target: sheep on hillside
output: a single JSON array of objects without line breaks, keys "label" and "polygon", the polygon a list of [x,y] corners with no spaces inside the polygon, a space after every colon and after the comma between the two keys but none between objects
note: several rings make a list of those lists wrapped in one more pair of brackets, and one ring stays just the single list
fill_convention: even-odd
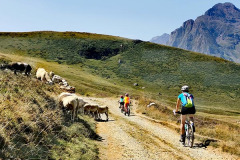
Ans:
[{"label": "sheep on hillside", "polygon": [[51,86],[53,83],[50,77],[48,72],[45,72],[47,71],[43,68],[38,68],[36,74],[37,79],[40,79],[42,81],[47,81]]}]

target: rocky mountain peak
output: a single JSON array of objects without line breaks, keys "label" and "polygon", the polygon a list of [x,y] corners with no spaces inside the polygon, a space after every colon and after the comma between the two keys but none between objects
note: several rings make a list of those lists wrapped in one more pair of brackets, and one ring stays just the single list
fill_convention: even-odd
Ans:
[{"label": "rocky mountain peak", "polygon": [[193,26],[194,22],[195,21],[191,19],[189,20],[188,20],[183,23],[183,27],[185,28],[189,26],[191,26],[189,27]]},{"label": "rocky mountain peak", "polygon": [[240,17],[240,10],[237,8],[232,3],[226,2],[228,3],[219,3],[215,5],[207,11],[205,12],[205,16],[218,17],[228,19],[239,19]]},{"label": "rocky mountain peak", "polygon": [[184,22],[183,25],[172,32],[171,33],[169,40],[167,43],[167,45],[197,52],[203,53],[220,57],[233,61],[240,63],[240,55],[239,51],[240,47],[240,9],[236,8],[233,4],[229,3],[218,3],[208,10],[206,11],[204,15],[200,16],[195,20],[190,19]]}]

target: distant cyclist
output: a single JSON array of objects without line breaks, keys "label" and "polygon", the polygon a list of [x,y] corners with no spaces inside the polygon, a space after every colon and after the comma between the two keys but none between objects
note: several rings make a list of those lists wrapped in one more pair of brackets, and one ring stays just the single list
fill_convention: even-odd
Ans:
[{"label": "distant cyclist", "polygon": [[120,97],[120,100],[118,101],[119,103],[119,108],[121,108],[121,106],[124,106],[124,98],[122,94]]},{"label": "distant cyclist", "polygon": [[[181,137],[180,142],[185,142],[185,129],[184,129],[186,117],[189,116],[190,119],[193,123],[194,121],[194,115],[196,111],[195,108],[193,101],[194,98],[192,94],[189,93],[189,87],[185,85],[186,86],[182,86],[181,90],[183,92],[178,96],[176,108],[176,112],[180,111],[179,110],[180,104],[181,106]],[[194,132],[195,132],[195,127],[193,128]]]},{"label": "distant cyclist", "polygon": [[125,108],[124,106],[125,109],[125,112],[127,112],[127,107],[129,106],[130,102],[129,94],[127,92],[125,95],[124,102],[125,106],[124,104]]}]

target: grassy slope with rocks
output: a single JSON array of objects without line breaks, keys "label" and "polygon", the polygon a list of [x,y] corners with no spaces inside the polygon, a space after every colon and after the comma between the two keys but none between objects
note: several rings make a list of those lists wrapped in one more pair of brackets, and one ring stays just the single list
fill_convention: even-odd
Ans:
[{"label": "grassy slope with rocks", "polygon": [[[219,144],[224,151],[231,152],[235,154],[240,154],[236,151],[240,148],[238,145],[240,141],[239,134],[239,125],[236,121],[240,121],[239,117],[240,87],[240,65],[218,58],[174,48],[150,43],[137,40],[132,40],[109,36],[85,33],[61,32],[32,32],[30,33],[2,33],[0,36],[0,51],[8,54],[10,59],[14,57],[10,53],[27,56],[31,56],[43,58],[50,62],[43,61],[34,63],[35,67],[39,66],[43,66],[68,79],[73,85],[77,87],[77,91],[81,94],[106,97],[104,96],[118,95],[127,92],[140,101],[140,105],[139,112],[147,114],[149,116],[166,121],[176,120],[171,115],[176,102],[176,98],[182,85],[188,84],[191,88],[191,92],[195,97],[195,103],[197,106],[197,119],[198,133],[204,136],[220,140]],[[157,102],[160,107],[147,109],[145,108],[146,104],[151,101]],[[22,60],[34,61],[33,59],[24,57]],[[136,81],[140,86],[132,86]],[[233,132],[230,137],[228,130]]]},{"label": "grassy slope with rocks", "polygon": [[10,158],[31,159],[96,159],[98,155],[98,150],[94,141],[98,137],[95,132],[95,126],[93,120],[87,117],[79,115],[79,120],[73,124],[70,120],[68,116],[64,116],[61,111],[57,106],[56,98],[60,91],[56,86],[50,86],[42,83],[34,78],[24,76],[20,74],[16,75],[10,72],[0,70],[0,120],[1,124],[0,139],[0,145],[1,149],[0,153],[0,157],[4,159]]}]

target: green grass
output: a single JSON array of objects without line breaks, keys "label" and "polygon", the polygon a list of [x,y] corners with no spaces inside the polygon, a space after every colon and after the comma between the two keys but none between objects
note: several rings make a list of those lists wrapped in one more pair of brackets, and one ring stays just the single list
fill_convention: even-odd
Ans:
[{"label": "green grass", "polygon": [[[202,55],[178,49],[165,47],[156,45],[153,49],[148,46],[154,46],[154,44],[146,43],[141,45],[140,45],[129,51],[115,57],[112,57],[105,61],[97,61],[89,64],[89,67],[97,71],[95,73],[100,75],[103,77],[110,76],[113,81],[119,81],[119,79],[125,82],[127,86],[131,86],[134,82],[138,82],[142,88],[142,86],[146,87],[145,92],[150,92],[156,95],[160,92],[165,100],[169,100],[175,102],[176,97],[182,85],[187,84],[191,87],[191,91],[195,96],[196,104],[210,107],[214,106],[224,108],[225,109],[238,110],[239,94],[239,74],[240,66],[236,64],[217,58]],[[120,58],[123,62],[119,65],[116,59]]]}]

